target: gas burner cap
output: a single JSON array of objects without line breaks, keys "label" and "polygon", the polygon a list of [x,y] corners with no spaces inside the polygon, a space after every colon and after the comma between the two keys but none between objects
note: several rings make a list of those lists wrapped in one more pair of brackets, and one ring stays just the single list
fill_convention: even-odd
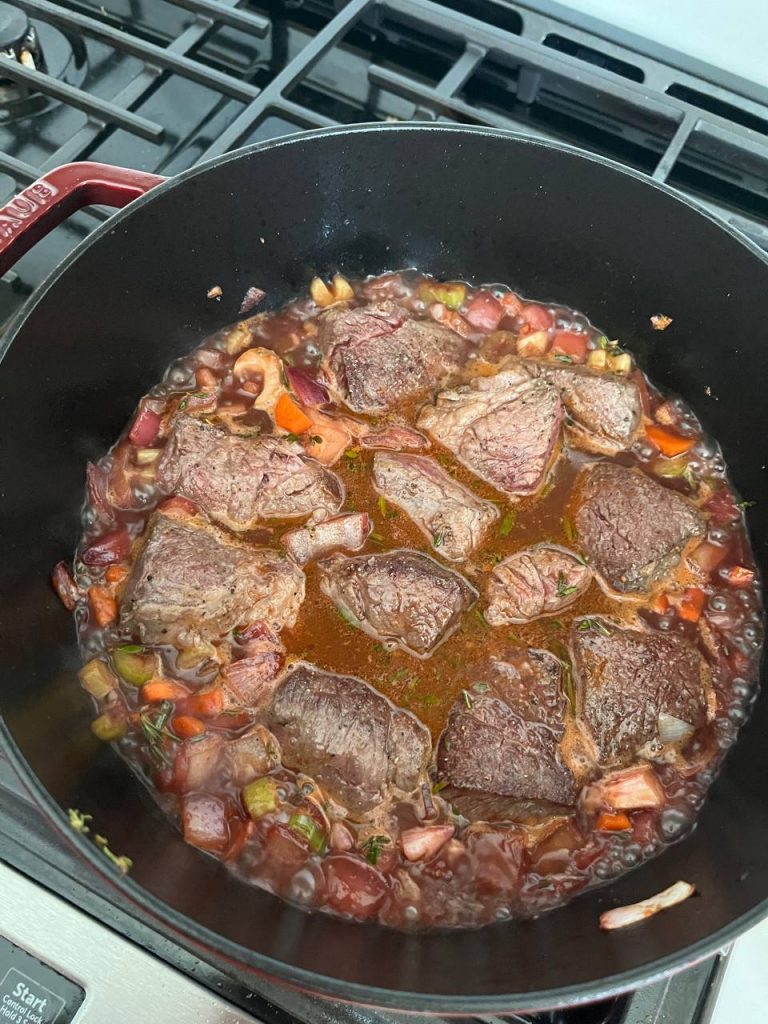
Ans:
[{"label": "gas burner cap", "polygon": [[0,2],[0,51],[16,50],[23,45],[25,38],[30,30],[29,20],[25,12],[9,3]]}]

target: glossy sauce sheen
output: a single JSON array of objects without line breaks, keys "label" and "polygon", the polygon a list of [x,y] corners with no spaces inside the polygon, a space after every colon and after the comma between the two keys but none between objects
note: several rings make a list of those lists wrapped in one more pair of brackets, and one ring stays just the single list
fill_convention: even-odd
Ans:
[{"label": "glossy sauce sheen", "polygon": [[[376,642],[347,621],[320,588],[318,568],[306,565],[306,594],[295,627],[281,631],[289,659],[302,659],[326,670],[365,679],[398,706],[414,712],[437,742],[453,703],[473,686],[471,666],[517,647],[543,648],[566,660],[571,620],[580,616],[605,615],[618,624],[679,632],[697,643],[711,666],[714,698],[712,720],[687,742],[676,762],[654,764],[666,796],[663,808],[629,810],[630,827],[618,833],[596,829],[596,810],[582,799],[572,811],[544,814],[544,831],[525,825],[470,827],[434,789],[428,821],[419,793],[367,823],[348,823],[354,846],[350,852],[314,852],[290,824],[292,808],[313,817],[312,800],[322,799],[312,781],[276,765],[271,774],[280,784],[280,811],[252,822],[244,809],[239,788],[215,772],[203,790],[225,804],[229,840],[213,851],[245,880],[264,886],[305,907],[378,920],[398,928],[472,927],[497,919],[535,914],[634,866],[689,831],[724,751],[734,740],[754,698],[761,637],[761,603],[756,581],[737,586],[723,576],[723,567],[738,565],[754,571],[741,508],[730,486],[717,444],[702,434],[694,415],[680,399],[665,399],[646,381],[649,421],[663,405],[682,433],[697,440],[686,458],[692,475],[661,480],[706,507],[707,538],[725,551],[706,583],[686,576],[685,561],[673,576],[677,589],[693,584],[707,591],[701,622],[720,632],[717,653],[701,639],[700,627],[648,597],[610,595],[595,579],[577,601],[556,614],[518,625],[490,627],[482,613],[487,575],[502,558],[544,540],[575,550],[570,497],[579,468],[602,457],[569,448],[567,437],[538,495],[512,500],[485,484],[434,441],[428,451],[456,480],[500,510],[482,546],[464,563],[444,563],[464,575],[481,593],[477,605],[463,616],[459,629],[424,660]],[[354,445],[332,468],[347,488],[342,512],[368,511],[374,527],[363,553],[408,548],[441,557],[403,510],[381,503],[370,476],[374,452]],[[126,434],[99,466],[110,481],[122,477],[134,510],[112,508],[106,498],[86,506],[80,554],[102,536],[124,525],[135,539],[162,498],[149,471],[137,476]],[[111,701],[129,714],[129,727],[117,745],[174,818],[183,810],[173,779],[179,738],[165,736],[153,753],[139,724],[139,690],[123,685],[98,708],[102,713]],[[149,396],[153,409],[170,411],[198,390],[194,371],[209,366],[223,384],[219,404],[251,398],[231,380],[235,356],[225,353],[227,330],[172,367]],[[281,311],[249,321],[253,344],[274,348],[288,363],[317,371],[314,319],[321,311],[307,298]],[[419,297],[431,281],[409,272],[356,284],[356,303],[394,296],[423,317],[431,311]],[[436,856],[409,864],[399,850],[397,830],[443,823],[455,825],[455,835]],[[100,628],[82,599],[75,610],[84,661],[136,640],[119,635],[114,624]],[[173,648],[159,648],[163,676],[198,688],[216,679],[217,665],[206,662],[201,670],[179,669]],[[661,458],[640,432],[640,440],[614,460],[654,474]],[[580,313],[549,305],[556,328],[587,332],[592,347],[601,336]],[[252,717],[235,714],[206,723],[206,733],[236,736],[252,725]],[[278,549],[280,534],[301,522],[270,523],[242,537]],[[75,579],[81,590],[105,584],[105,570],[75,559]],[[413,424],[427,394],[372,421]],[[494,370],[471,358],[463,379]],[[390,838],[372,850],[370,839],[383,833]],[[240,423],[262,424],[260,418],[247,412]],[[483,332],[474,332],[472,345],[484,346]],[[520,329],[512,318],[500,328]],[[105,511],[114,524],[105,528]]]}]

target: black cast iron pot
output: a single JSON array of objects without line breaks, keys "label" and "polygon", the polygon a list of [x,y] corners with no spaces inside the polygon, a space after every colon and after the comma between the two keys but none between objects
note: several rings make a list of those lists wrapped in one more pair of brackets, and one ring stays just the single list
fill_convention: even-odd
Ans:
[{"label": "black cast iron pot", "polygon": [[[8,741],[46,814],[64,830],[68,806],[86,810],[114,848],[135,861],[130,877],[115,880],[114,900],[197,952],[216,950],[238,965],[312,990],[371,1004],[459,1012],[536,1008],[594,998],[693,962],[726,943],[768,911],[767,694],[763,694],[708,798],[695,833],[640,869],[537,920],[500,924],[475,932],[409,935],[302,912],[235,880],[219,863],[186,845],[112,750],[92,738],[87,700],[74,679],[79,663],[72,620],[51,591],[48,573],[76,546],[86,460],[98,458],[116,438],[140,396],[158,379],[168,363],[236,314],[241,298],[251,284],[264,288],[273,307],[304,291],[311,276],[339,271],[352,277],[415,265],[443,277],[507,283],[525,295],[575,306],[631,349],[654,381],[685,396],[721,443],[738,489],[756,504],[749,517],[758,563],[766,562],[768,490],[765,386],[768,379],[768,267],[759,250],[675,193],[612,163],[500,132],[448,126],[381,125],[313,132],[241,150],[168,181],[94,165],[74,165],[48,176],[0,212],[4,266],[62,215],[83,202],[123,203],[154,187],[91,235],[32,297],[5,335],[0,373],[0,493],[0,707]],[[600,910],[651,895],[679,878],[694,882],[700,896],[631,930],[603,934],[597,926]],[[86,841],[73,836],[96,873],[112,869]],[[653,332],[648,316],[661,312],[675,318],[669,331]],[[205,297],[217,283],[224,293],[220,304]]]}]

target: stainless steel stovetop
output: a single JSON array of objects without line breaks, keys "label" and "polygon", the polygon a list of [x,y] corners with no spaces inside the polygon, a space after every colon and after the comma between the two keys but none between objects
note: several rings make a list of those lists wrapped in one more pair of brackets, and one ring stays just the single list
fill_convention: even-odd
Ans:
[{"label": "stainless steel stovetop", "polygon": [[[506,127],[602,153],[681,189],[768,249],[768,89],[758,83],[759,49],[753,45],[713,67],[663,46],[662,29],[677,33],[695,17],[700,42],[704,3],[685,0],[666,8],[657,0],[616,8],[616,19],[639,28],[638,8],[646,12],[647,39],[594,20],[588,13],[607,11],[606,0],[572,0],[573,10],[545,0],[266,0],[18,0],[0,4],[0,55],[6,58],[0,78],[0,193],[3,200],[53,166],[75,159],[94,159],[171,175],[230,148],[311,127],[392,119],[448,120]],[[93,1024],[154,1021],[261,1022],[268,1024],[400,1024],[402,1015],[341,1005],[239,974],[213,956],[202,961],[140,921],[129,928],[106,883],[96,885],[70,845],[47,824],[7,760],[0,740],[0,1020]],[[494,1021],[581,1024],[757,1024],[744,1001],[745,977],[755,990],[768,947],[768,926],[739,941],[730,957],[718,956],[627,997],[533,1016],[510,1012]],[[109,212],[96,209],[78,214],[52,234],[0,281],[0,323],[8,319],[55,265]],[[768,31],[766,11],[754,0],[739,0],[745,11]],[[733,74],[751,66],[751,81]],[[675,33],[673,43],[685,50],[685,38]],[[724,976],[724,999],[715,1000]],[[736,3],[726,16],[739,17]]]}]

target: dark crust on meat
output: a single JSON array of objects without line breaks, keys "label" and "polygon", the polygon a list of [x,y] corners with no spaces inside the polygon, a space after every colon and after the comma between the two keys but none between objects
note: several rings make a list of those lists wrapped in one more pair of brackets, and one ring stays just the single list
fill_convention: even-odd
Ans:
[{"label": "dark crust on meat", "polygon": [[187,415],[180,415],[175,418],[169,439],[158,468],[158,481],[161,487],[192,500],[212,518],[236,532],[251,529],[260,522],[271,519],[325,518],[339,511],[344,498],[344,489],[340,479],[326,468],[297,452],[296,447],[279,438],[265,437],[251,439],[237,436]]},{"label": "dark crust on meat", "polygon": [[562,759],[558,743],[564,732],[567,703],[561,689],[562,665],[550,652],[533,650],[510,652],[506,661],[493,662],[473,674],[487,689],[477,693],[477,686],[455,702],[438,745],[437,764],[439,776],[455,787],[519,799],[544,800],[560,804],[572,804],[578,791],[574,778]]},{"label": "dark crust on meat", "polygon": [[122,630],[149,643],[175,643],[196,636],[206,639],[216,639],[236,626],[262,619],[276,628],[294,624],[304,595],[305,575],[290,561],[271,549],[248,546],[227,539],[223,534],[201,522],[181,522],[158,513],[150,521],[121,599],[120,622]]},{"label": "dark crust on meat", "polygon": [[617,766],[632,761],[641,747],[658,742],[658,715],[663,712],[696,727],[703,725],[706,719],[707,670],[701,655],[690,643],[679,636],[657,632],[619,629],[602,622],[603,629],[580,629],[577,619],[571,633],[574,675],[579,708],[596,741],[601,762]]},{"label": "dark crust on meat", "polygon": [[383,411],[402,399],[433,388],[440,380],[461,367],[466,359],[467,344],[459,335],[434,321],[417,319],[396,303],[390,302],[348,309],[331,309],[321,318],[317,344],[324,354],[328,371],[347,406],[357,412]]},{"label": "dark crust on meat", "polygon": [[562,425],[562,404],[556,389],[543,380],[533,379],[525,369],[518,368],[502,372],[494,376],[476,378],[468,385],[440,393],[433,404],[421,410],[417,424],[452,451],[463,464],[478,476],[502,492],[513,495],[534,494],[543,483],[557,448]]},{"label": "dark crust on meat", "polygon": [[281,745],[285,766],[311,774],[331,796],[349,809],[353,816],[362,816],[376,808],[387,799],[393,787],[404,792],[412,792],[426,777],[426,769],[431,753],[431,742],[428,730],[413,714],[397,707],[361,679],[325,672],[309,664],[300,663],[293,666],[279,685],[269,712],[269,723]]},{"label": "dark crust on meat", "polygon": [[573,519],[581,549],[590,563],[615,590],[625,592],[648,590],[675,567],[686,544],[704,533],[704,517],[694,505],[678,493],[662,485],[638,469],[629,469],[612,463],[600,463],[581,471],[575,485],[576,505]]},{"label": "dark crust on meat", "polygon": [[440,564],[424,553],[408,549],[396,549],[382,553],[362,555],[350,558],[338,555],[318,563],[322,590],[365,631],[379,640],[396,644],[415,656],[426,657],[457,628],[461,617],[476,601],[478,594],[464,577]]}]

